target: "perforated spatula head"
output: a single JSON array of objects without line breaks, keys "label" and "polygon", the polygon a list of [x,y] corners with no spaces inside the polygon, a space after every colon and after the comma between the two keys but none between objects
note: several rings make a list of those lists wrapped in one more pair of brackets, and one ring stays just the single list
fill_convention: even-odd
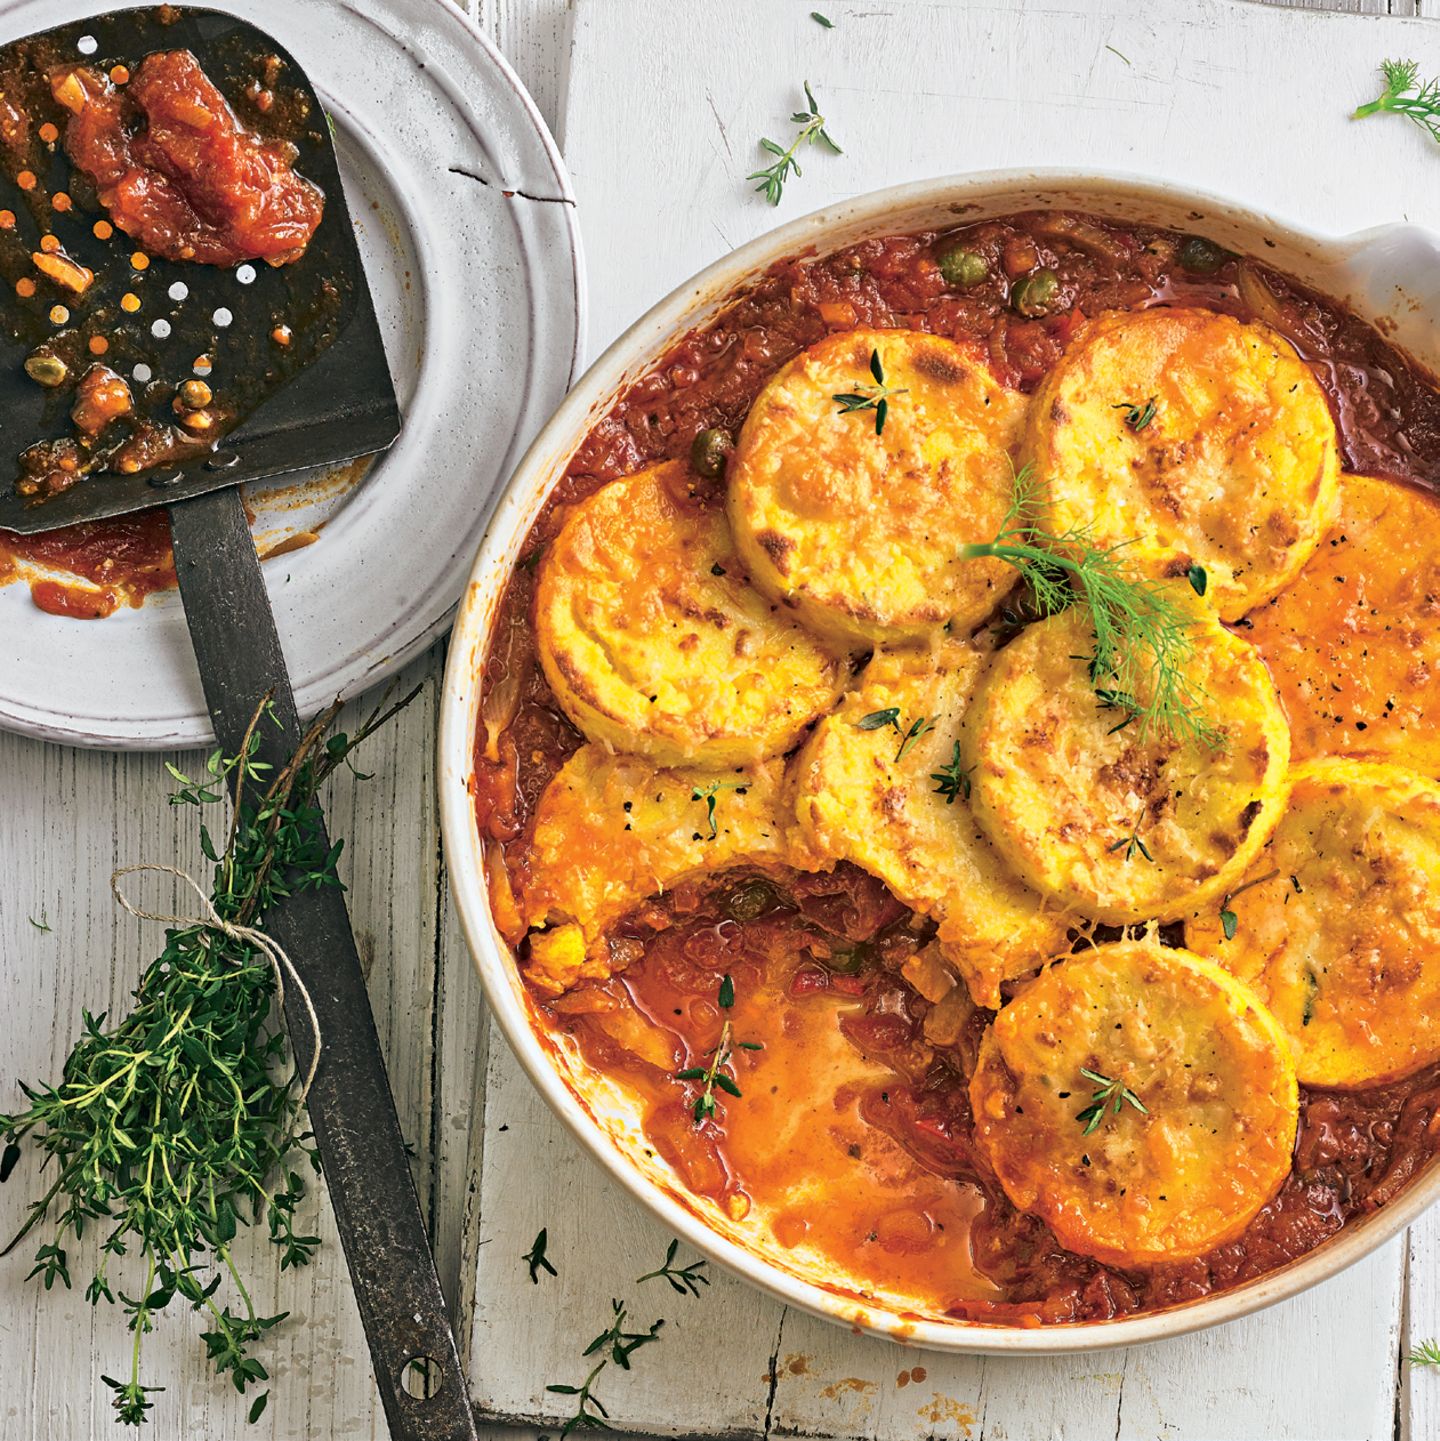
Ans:
[{"label": "perforated spatula head", "polygon": [[[26,37],[0,48],[0,477],[0,528],[27,534],[110,517],[280,473],[336,463],[383,449],[400,433],[399,411],[340,178],[327,115],[304,72],[277,41],[241,19],[212,10],[160,6],[117,11]],[[258,259],[220,266],[166,258],[116,226],[93,185],[66,154],[67,129],[75,113],[52,94],[52,77],[78,65],[121,94],[148,54],[189,50],[247,130],[295,146],[294,169],[324,193],[324,215],[300,258],[275,266]],[[81,447],[82,478],[55,493],[37,492],[18,458],[31,445],[75,439],[73,412],[81,377],[103,364],[128,384],[134,408]],[[129,473],[115,457],[126,439],[167,429],[180,442],[170,460]],[[180,389],[188,381],[201,381],[212,395],[217,435],[186,432]]]}]

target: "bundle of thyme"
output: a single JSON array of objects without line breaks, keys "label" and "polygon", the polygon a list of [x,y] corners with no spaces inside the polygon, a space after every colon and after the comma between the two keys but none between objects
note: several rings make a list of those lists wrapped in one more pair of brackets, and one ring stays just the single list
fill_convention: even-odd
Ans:
[{"label": "bundle of thyme", "polygon": [[[278,724],[268,703],[256,713],[237,755],[212,754],[198,781],[168,765],[177,786],[170,803],[204,808],[220,802],[227,787],[235,797],[222,849],[200,822],[201,848],[214,867],[211,900],[217,921],[170,928],[163,951],[140,978],[129,1013],[114,1023],[83,1011],[83,1030],[54,1084],[20,1085],[29,1106],[0,1120],[5,1146],[1,1175],[12,1171],[25,1140],[41,1151],[54,1176],[6,1252],[48,1219],[48,1238],[37,1247],[30,1277],[70,1287],[70,1248],[92,1230],[100,1237],[85,1297],[94,1305],[119,1302],[133,1334],[128,1369],[120,1379],[104,1376],[120,1424],[143,1425],[158,1390],[141,1380],[142,1345],[158,1314],[178,1298],[203,1317],[202,1340],[218,1374],[228,1375],[239,1393],[268,1379],[253,1347],[286,1314],[260,1315],[234,1262],[231,1245],[241,1225],[265,1224],[283,1269],[307,1263],[320,1240],[297,1227],[296,1211],[306,1189],[296,1165],[319,1167],[314,1148],[300,1131],[302,1083],[287,1063],[286,1037],[271,1015],[276,976],[264,949],[234,931],[257,926],[270,906],[299,889],[341,885],[335,870],[342,844],[325,844],[316,792],[356,747],[413,698],[414,692],[396,705],[375,711],[354,736],[326,734],[338,711],[338,702],[311,724],[288,762],[278,769],[259,759],[263,726]],[[263,1390],[250,1405],[249,1420],[259,1419],[269,1395]]]}]

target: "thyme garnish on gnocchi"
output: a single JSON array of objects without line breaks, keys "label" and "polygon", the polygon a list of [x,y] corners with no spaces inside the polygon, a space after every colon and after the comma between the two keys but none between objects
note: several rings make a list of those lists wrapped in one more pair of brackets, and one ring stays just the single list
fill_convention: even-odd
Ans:
[{"label": "thyme garnish on gnocchi", "polygon": [[1088,1136],[1094,1133],[1102,1123],[1108,1105],[1117,1117],[1127,1103],[1140,1113],[1148,1114],[1147,1108],[1136,1093],[1118,1078],[1112,1078],[1081,1066],[1081,1075],[1094,1084],[1091,1103],[1076,1113],[1076,1120],[1085,1124],[1081,1136]]}]

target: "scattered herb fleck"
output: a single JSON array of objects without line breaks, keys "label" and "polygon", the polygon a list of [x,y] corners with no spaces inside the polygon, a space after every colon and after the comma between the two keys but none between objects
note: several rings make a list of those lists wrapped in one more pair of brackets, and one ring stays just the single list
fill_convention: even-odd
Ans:
[{"label": "scattered herb fleck", "polygon": [[947,804],[953,804],[957,798],[969,801],[972,790],[970,770],[961,766],[961,750],[959,742],[954,741],[951,761],[939,771],[932,773],[930,778],[936,782],[935,792],[944,796]]},{"label": "scattered herb fleck", "polygon": [[763,192],[771,206],[779,204],[787,180],[791,174],[798,178],[803,174],[795,155],[803,144],[822,144],[835,154],[843,153],[825,128],[825,123],[808,81],[803,85],[808,110],[792,112],[791,120],[800,128],[787,150],[768,138],[761,138],[760,147],[767,153],[778,157],[771,165],[751,173],[746,179],[761,181],[755,188],[757,192]]},{"label": "scattered herb fleck", "polygon": [[48,922],[48,914],[42,909],[41,916],[38,920],[33,917],[26,917],[30,925],[38,931],[42,933],[51,933],[52,929]]},{"label": "scattered herb fleck", "polygon": [[875,435],[882,435],[888,412],[889,397],[908,394],[908,387],[894,388],[886,385],[882,359],[878,350],[873,348],[869,368],[875,384],[861,384],[852,392],[834,394],[831,398],[839,404],[839,414],[844,415],[873,410],[875,418]]},{"label": "scattered herb fleck", "polygon": [[542,1269],[552,1276],[557,1276],[558,1272],[546,1255],[548,1239],[548,1228],[542,1228],[537,1234],[530,1250],[520,1258],[528,1265],[530,1278],[533,1284],[539,1284],[539,1274]]},{"label": "scattered herb fleck", "polygon": [[1107,44],[1104,48],[1108,51],[1113,54],[1128,66],[1132,65],[1130,59],[1112,45]]},{"label": "scattered herb fleck", "polygon": [[1137,433],[1144,430],[1154,419],[1157,413],[1157,397],[1152,395],[1142,404],[1127,402],[1114,403],[1111,408],[1124,411],[1124,423],[1128,428]]},{"label": "scattered herb fleck", "polygon": [[1206,594],[1208,582],[1208,576],[1204,567],[1197,563],[1191,565],[1187,572],[1187,579],[1196,595],[1202,597]]},{"label": "scattered herb fleck", "polygon": [[922,737],[935,729],[939,716],[934,717],[917,717],[904,734],[893,761],[898,764],[908,752]]},{"label": "scattered herb fleck", "polygon": [[1104,1118],[1107,1105],[1112,1107],[1113,1113],[1118,1116],[1126,1102],[1141,1113],[1148,1114],[1148,1110],[1136,1093],[1117,1078],[1110,1078],[1082,1066],[1079,1073],[1093,1084],[1092,1102],[1076,1113],[1075,1120],[1084,1123],[1083,1136],[1088,1136],[1098,1129]]},{"label": "scattered herb fleck", "polygon": [[706,805],[708,828],[706,839],[713,840],[718,836],[716,813],[716,797],[721,790],[732,790],[743,791],[745,785],[743,781],[727,780],[720,780],[703,787],[695,787],[692,791],[690,799],[694,801],[704,801]]},{"label": "scattered herb fleck", "polygon": [[821,12],[813,11],[810,14],[810,18],[825,29],[834,29],[834,22]]},{"label": "scattered herb fleck", "polygon": [[679,1268],[673,1266],[679,1244],[678,1240],[671,1239],[664,1261],[660,1267],[638,1278],[637,1285],[652,1279],[662,1278],[679,1294],[688,1294],[698,1299],[700,1285],[709,1285],[709,1277],[702,1273],[707,1263],[701,1259]]},{"label": "scattered herb fleck", "polygon": [[[1247,891],[1276,878],[1280,873],[1277,868],[1244,883],[1224,896],[1219,916],[1223,936],[1226,941],[1233,940],[1238,930],[1238,914],[1232,909],[1231,902]],[[1292,876],[1291,880],[1298,893],[1299,889],[1298,880]]]},{"label": "scattered herb fleck", "polygon": [[900,712],[898,707],[890,707],[867,714],[855,723],[857,729],[864,731],[871,731],[887,727],[892,727],[899,731],[899,718]]}]

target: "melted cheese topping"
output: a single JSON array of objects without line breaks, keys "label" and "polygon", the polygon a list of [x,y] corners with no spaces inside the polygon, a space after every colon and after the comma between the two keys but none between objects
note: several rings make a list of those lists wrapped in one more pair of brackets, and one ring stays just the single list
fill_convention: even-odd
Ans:
[{"label": "melted cheese topping", "polygon": [[[1086,328],[1037,391],[1024,448],[1052,502],[1049,529],[1087,528],[1090,543],[1106,547],[1126,542],[1126,560],[1155,577],[1184,576],[1193,563],[1208,571],[1207,598],[1225,619],[1235,619],[1285,586],[1315,549],[1334,514],[1339,453],[1334,423],[1319,383],[1286,340],[1266,328],[1207,311],[1159,308],[1104,316]],[[1153,402],[1152,418],[1139,423]]]},{"label": "melted cheese topping", "polygon": [[[742,431],[729,474],[729,510],[739,548],[757,584],[792,607],[816,631],[852,641],[870,642],[923,637],[949,621],[962,628],[983,620],[1014,585],[1014,572],[996,559],[956,560],[963,543],[993,539],[1007,508],[1012,479],[1011,456],[1025,408],[1024,398],[1003,388],[987,372],[983,359],[942,338],[917,332],[861,330],[833,336],[809,348],[781,369],[758,396]],[[880,354],[887,387],[891,387],[882,434],[877,435],[874,408],[842,413],[838,396],[864,394],[873,384],[871,353]]]},{"label": "melted cheese topping", "polygon": [[1331,759],[1296,767],[1288,811],[1245,879],[1257,883],[1226,903],[1236,920],[1228,941],[1218,910],[1208,910],[1186,924],[1186,941],[1252,984],[1277,1015],[1294,1048],[1301,1081],[1324,1087],[1372,1086],[1400,1078],[1440,1058],[1440,784],[1398,767]]},{"label": "melted cheese topping", "polygon": [[[984,1038],[970,1090],[979,1144],[1014,1204],[1045,1219],[1064,1247],[1121,1266],[1144,1266],[1196,1257],[1238,1236],[1288,1175],[1298,1116],[1298,1090],[1285,1036],[1255,994],[1213,963],[1184,951],[1140,943],[1118,943],[1058,961],[1002,1010]],[[1126,1087],[1107,1094],[1098,1123],[1086,1133],[1101,1085],[1082,1071]]]}]

